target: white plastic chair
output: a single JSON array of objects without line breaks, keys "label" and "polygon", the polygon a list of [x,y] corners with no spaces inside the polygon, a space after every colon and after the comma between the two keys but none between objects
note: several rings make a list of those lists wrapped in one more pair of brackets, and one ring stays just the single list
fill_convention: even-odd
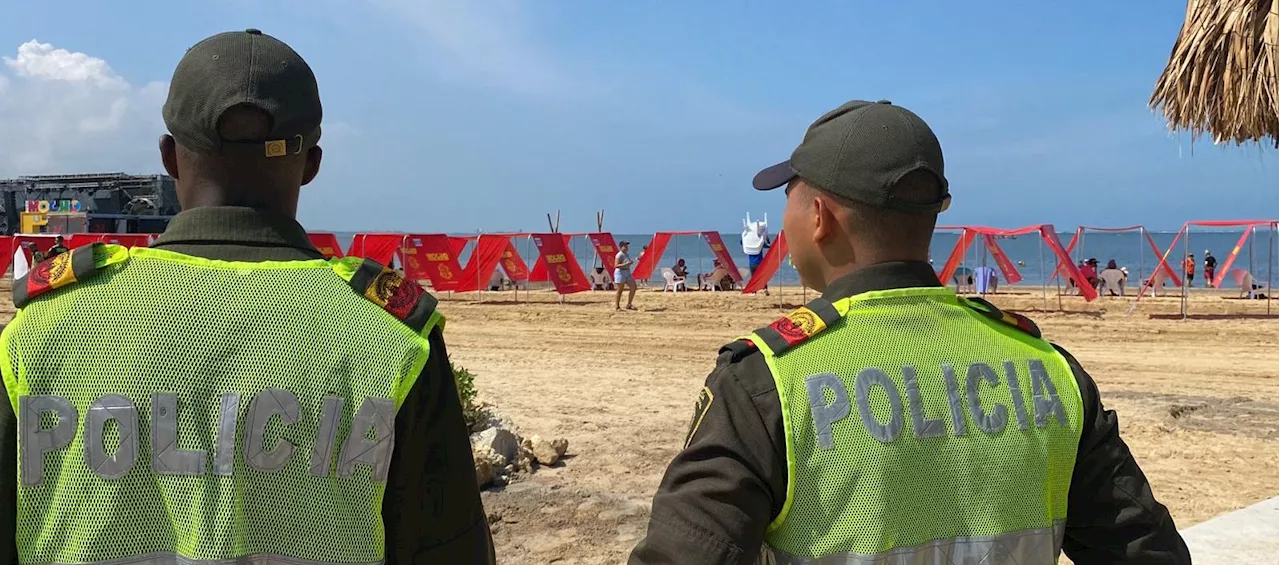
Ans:
[{"label": "white plastic chair", "polygon": [[665,282],[662,292],[670,290],[673,292],[677,292],[683,288],[684,290],[688,290],[684,277],[680,277],[676,276],[673,270],[669,268],[662,268],[661,272]]}]

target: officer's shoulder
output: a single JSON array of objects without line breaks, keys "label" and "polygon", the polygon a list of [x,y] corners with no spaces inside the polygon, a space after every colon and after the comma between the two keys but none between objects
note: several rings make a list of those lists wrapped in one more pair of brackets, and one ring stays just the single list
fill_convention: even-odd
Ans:
[{"label": "officer's shoulder", "polygon": [[39,297],[49,295],[55,291],[90,279],[99,274],[106,266],[128,260],[128,250],[122,246],[99,243],[88,244],[44,260],[31,267],[27,274],[13,281],[12,288],[12,298],[16,308],[23,308]]},{"label": "officer's shoulder", "polygon": [[825,298],[819,297],[783,316],[766,326],[752,332],[775,356],[795,347],[819,334],[838,322],[842,316],[832,303]]},{"label": "officer's shoulder", "polygon": [[359,260],[349,281],[352,288],[355,292],[379,306],[415,331],[420,332],[424,329],[436,310],[438,301],[434,296],[424,290],[417,282],[406,279],[396,271],[370,259],[346,258],[351,262]]},{"label": "officer's shoulder", "polygon": [[988,318],[1009,326],[1038,339],[1043,339],[1041,331],[1037,325],[1029,318],[1017,313],[1004,311],[982,298],[961,298],[961,302],[970,309],[979,313]]}]

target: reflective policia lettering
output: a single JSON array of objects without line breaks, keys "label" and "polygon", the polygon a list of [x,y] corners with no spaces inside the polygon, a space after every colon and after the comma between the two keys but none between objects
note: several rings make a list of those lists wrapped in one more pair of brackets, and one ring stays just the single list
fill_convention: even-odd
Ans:
[{"label": "reflective policia lettering", "polygon": [[[234,474],[236,435],[241,396],[235,393],[223,394],[220,399],[216,441],[211,466],[205,450],[185,450],[178,447],[178,395],[171,393],[156,393],[151,396],[150,447],[152,471],[158,474],[195,476],[208,474],[226,476]],[[84,461],[95,474],[104,479],[120,479],[132,469],[139,456],[139,416],[137,406],[127,397],[108,393],[90,404],[83,423]],[[18,426],[21,482],[25,485],[38,485],[43,481],[44,454],[66,449],[73,442],[79,423],[79,412],[68,399],[52,395],[19,396]],[[283,469],[293,458],[298,447],[285,438],[269,446],[266,438],[268,425],[286,428],[301,420],[301,405],[292,391],[268,388],[249,401],[240,441],[246,468],[269,474]],[[356,464],[369,465],[373,482],[386,482],[394,444],[395,401],[382,398],[366,398],[353,416],[349,432],[338,454],[336,474],[344,479],[354,476]],[[324,397],[318,417],[318,430],[310,456],[310,472],[317,477],[330,474],[345,401],[341,396]],[[120,443],[113,453],[107,453],[106,432],[109,422],[114,420]],[[47,413],[56,416],[56,425],[41,427],[41,416]]]},{"label": "reflective policia lettering", "polygon": [[[885,444],[900,438],[904,423],[904,411],[908,411],[915,437],[921,439],[946,436],[947,428],[943,418],[928,418],[920,391],[919,376],[914,366],[903,366],[901,372],[906,402],[905,409],[898,385],[882,369],[871,367],[862,370],[856,375],[854,397],[851,401],[845,382],[833,373],[816,374],[806,378],[805,383],[818,446],[823,449],[834,448],[833,425],[849,416],[856,402],[859,417],[868,435]],[[940,370],[947,397],[952,435],[959,437],[967,434],[969,420],[984,434],[998,434],[1010,425],[1010,410],[1018,428],[1025,431],[1030,429],[1031,419],[1014,361],[1003,361],[1004,383],[1010,392],[1012,409],[998,402],[992,402],[990,411],[983,409],[982,396],[984,390],[1001,386],[1001,378],[993,367],[985,363],[974,363],[965,368],[963,383],[952,365],[941,365]],[[1044,429],[1053,417],[1062,426],[1068,425],[1064,407],[1042,361],[1033,359],[1026,362],[1031,383],[1034,426]],[[872,395],[880,395],[887,401],[889,417],[887,422],[881,422],[873,408]]]}]

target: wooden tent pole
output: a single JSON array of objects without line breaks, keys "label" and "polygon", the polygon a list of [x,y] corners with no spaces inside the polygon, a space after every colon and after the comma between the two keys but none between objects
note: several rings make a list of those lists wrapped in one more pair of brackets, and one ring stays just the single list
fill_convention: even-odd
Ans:
[{"label": "wooden tent pole", "polygon": [[1266,297],[1267,309],[1267,315],[1271,315],[1271,299],[1273,294],[1272,283],[1274,261],[1273,250],[1273,245],[1275,238],[1276,226],[1273,222],[1269,227],[1268,254],[1267,299]]}]

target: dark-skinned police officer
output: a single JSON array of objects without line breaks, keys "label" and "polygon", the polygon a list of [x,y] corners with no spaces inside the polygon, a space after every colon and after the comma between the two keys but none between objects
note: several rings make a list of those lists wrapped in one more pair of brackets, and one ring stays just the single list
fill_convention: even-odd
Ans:
[{"label": "dark-skinned police officer", "polygon": [[1116,414],[1103,408],[1095,383],[1068,353],[1044,340],[1032,322],[982,301],[961,299],[940,284],[926,257],[937,216],[950,202],[940,145],[931,129],[914,113],[886,102],[852,101],[822,116],[810,128],[790,160],[758,173],[753,184],[761,191],[786,186],[784,230],[801,282],[822,292],[822,297],[723,349],[699,399],[686,444],[669,467],[654,498],[648,533],[629,558],[632,564],[735,564],[756,562],[791,564],[909,564],[1038,565],[1054,563],[1063,551],[1077,564],[1189,564],[1188,552],[1165,507],[1154,499],[1147,481],[1119,435]]},{"label": "dark-skinned police officer", "polygon": [[43,262],[14,284],[14,303],[21,309],[0,336],[0,366],[5,392],[0,403],[0,564],[262,565],[454,563],[493,563],[493,548],[475,480],[468,437],[441,333],[444,324],[433,297],[379,264],[357,258],[325,261],[295,219],[300,189],[319,172],[321,108],[316,79],[307,63],[287,45],[256,30],[215,35],[190,48],[177,66],[163,113],[169,134],[159,141],[163,166],[175,178],[182,209],[152,248],[87,245]]}]

